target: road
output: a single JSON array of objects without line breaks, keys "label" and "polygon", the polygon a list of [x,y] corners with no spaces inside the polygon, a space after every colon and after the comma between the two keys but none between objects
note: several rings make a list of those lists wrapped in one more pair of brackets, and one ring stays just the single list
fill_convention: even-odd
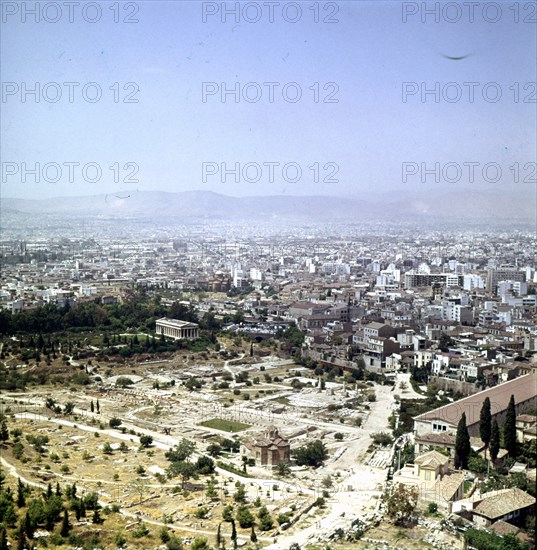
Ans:
[{"label": "road", "polygon": [[396,390],[391,386],[375,385],[376,401],[370,403],[370,410],[361,427],[350,429],[343,424],[339,431],[343,433],[351,431],[354,436],[344,440],[346,449],[338,458],[315,471],[318,484],[317,494],[322,488],[321,479],[328,475],[339,482],[329,490],[330,496],[326,504],[326,512],[320,520],[317,516],[313,524],[304,527],[307,518],[298,523],[297,528],[292,528],[279,536],[277,542],[266,548],[272,550],[281,550],[296,542],[302,545],[311,537],[311,542],[324,532],[333,531],[336,525],[348,526],[352,520],[359,516],[374,512],[379,499],[383,492],[387,473],[386,468],[373,468],[364,464],[368,448],[372,442],[371,434],[381,431],[389,431],[388,419],[394,409]]}]

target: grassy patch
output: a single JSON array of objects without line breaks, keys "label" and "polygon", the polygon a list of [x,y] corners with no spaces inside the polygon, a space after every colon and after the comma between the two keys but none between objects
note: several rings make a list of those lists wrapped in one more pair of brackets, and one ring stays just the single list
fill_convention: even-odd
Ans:
[{"label": "grassy patch", "polygon": [[215,418],[215,419],[208,420],[200,423],[200,425],[206,427],[218,430],[229,432],[239,432],[248,429],[251,425],[244,423],[234,421]]}]

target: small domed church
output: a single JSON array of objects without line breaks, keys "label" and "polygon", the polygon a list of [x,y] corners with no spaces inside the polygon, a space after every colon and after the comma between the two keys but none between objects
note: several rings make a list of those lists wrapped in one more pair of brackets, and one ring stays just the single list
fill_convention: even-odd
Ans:
[{"label": "small domed church", "polygon": [[280,463],[288,463],[290,460],[290,445],[288,440],[281,436],[275,426],[271,426],[262,434],[246,442],[244,446],[255,459],[258,465],[273,467]]}]

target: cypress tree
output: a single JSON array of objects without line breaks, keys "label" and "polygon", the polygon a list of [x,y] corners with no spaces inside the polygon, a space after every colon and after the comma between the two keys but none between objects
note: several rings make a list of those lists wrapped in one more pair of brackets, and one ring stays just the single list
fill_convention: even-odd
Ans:
[{"label": "cypress tree", "polygon": [[78,500],[74,502],[72,507],[74,508],[76,520],[79,521],[80,521],[81,517],[81,504]]},{"label": "cypress tree", "polygon": [[480,427],[479,425],[481,439],[485,444],[488,449],[491,437],[491,406],[490,399],[487,397],[484,401],[481,409],[480,416]]},{"label": "cypress tree", "polygon": [[95,509],[92,519],[92,523],[96,524],[100,524],[103,522],[102,520],[98,509]]},{"label": "cypress tree", "polygon": [[463,469],[467,468],[467,462],[471,450],[470,439],[467,427],[465,413],[463,413],[457,427],[456,439],[455,446],[457,466]]},{"label": "cypress tree", "polygon": [[231,521],[232,528],[231,539],[233,544],[233,548],[236,549],[237,547],[237,533],[236,528],[235,521],[233,518]]},{"label": "cypress tree", "polygon": [[1,527],[0,542],[0,550],[9,550],[6,532],[5,528]]},{"label": "cypress tree", "polygon": [[500,433],[498,424],[495,418],[492,424],[490,447],[490,455],[493,461],[495,461],[498,455],[500,447]]},{"label": "cypress tree", "polygon": [[18,530],[17,543],[17,550],[26,550],[27,548],[27,543],[24,531],[24,529],[21,525]]},{"label": "cypress tree", "polygon": [[64,508],[62,523],[60,533],[62,537],[67,537],[71,529],[71,523],[70,525],[67,509]]},{"label": "cypress tree", "polygon": [[255,532],[254,525],[252,525],[251,528],[250,540],[254,543],[257,542],[257,536]]},{"label": "cypress tree", "polygon": [[33,538],[35,530],[35,527],[34,523],[30,517],[30,516],[27,510],[24,518],[22,527],[25,534],[31,539]]},{"label": "cypress tree", "polygon": [[9,440],[9,431],[7,425],[6,419],[4,418],[3,417],[0,426],[0,442],[4,442]]},{"label": "cypress tree", "polygon": [[25,496],[25,488],[20,478],[18,478],[17,495],[17,505],[19,508],[24,507],[26,503]]},{"label": "cypress tree", "polygon": [[504,426],[504,447],[508,452],[510,457],[515,457],[517,451],[516,428],[516,413],[514,395],[511,396],[507,410],[505,423]]}]

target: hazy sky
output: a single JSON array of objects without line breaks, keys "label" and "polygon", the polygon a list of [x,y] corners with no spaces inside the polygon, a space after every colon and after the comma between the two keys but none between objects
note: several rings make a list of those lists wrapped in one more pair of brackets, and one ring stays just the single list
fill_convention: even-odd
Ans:
[{"label": "hazy sky", "polygon": [[[529,190],[535,182],[537,14],[530,9],[534,2],[520,2],[516,11],[513,2],[478,3],[471,22],[470,2],[451,3],[451,8],[435,14],[423,12],[423,3],[347,1],[331,2],[268,2],[200,2],[196,1],[78,2],[70,8],[65,2],[2,2],[1,45],[2,115],[1,119],[2,195],[9,197],[38,198],[140,189],[175,191],[202,189],[236,195],[287,194],[362,195],[372,191],[410,190],[427,192],[429,188]],[[422,162],[431,170],[440,162],[440,183],[430,173],[422,183]],[[222,83],[230,90],[239,85],[239,101],[230,93],[222,99]],[[232,171],[239,162],[240,174],[221,174],[222,164]],[[475,163],[475,182],[468,183],[469,164]],[[31,170],[39,163],[40,181],[23,169]],[[26,92],[38,84],[39,99]],[[439,89],[439,98],[432,92],[421,98],[421,91]],[[40,21],[30,12],[38,3]],[[238,15],[222,13],[239,6]],[[503,176],[494,184],[498,167]],[[303,96],[293,102],[298,88]],[[484,164],[491,163],[482,179]],[[103,97],[92,102],[99,90]],[[138,103],[122,102],[129,97]]]}]

